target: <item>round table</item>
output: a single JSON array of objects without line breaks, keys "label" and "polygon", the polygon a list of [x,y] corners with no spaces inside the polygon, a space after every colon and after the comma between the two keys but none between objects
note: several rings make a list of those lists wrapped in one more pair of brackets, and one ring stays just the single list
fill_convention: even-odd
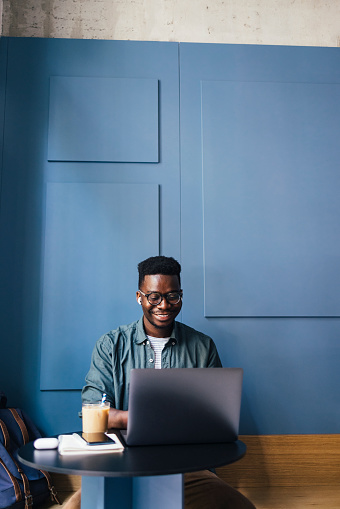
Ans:
[{"label": "round table", "polygon": [[[95,453],[76,455],[60,455],[57,450],[35,450],[32,442],[20,448],[19,453],[19,458],[24,464],[34,468],[55,472],[82,476],[82,509],[105,509],[113,507],[123,509],[150,509],[154,508],[171,509],[184,507],[183,473],[196,471],[232,463],[243,457],[246,451],[246,445],[239,440],[232,443],[222,443],[183,445],[151,446],[126,447],[123,452]],[[113,430],[118,436],[120,432]],[[111,500],[115,501],[114,507]]]}]

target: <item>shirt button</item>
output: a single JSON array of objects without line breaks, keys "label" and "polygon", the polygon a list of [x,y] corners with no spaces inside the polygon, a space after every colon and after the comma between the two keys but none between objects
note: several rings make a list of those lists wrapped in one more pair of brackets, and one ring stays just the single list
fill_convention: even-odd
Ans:
[{"label": "shirt button", "polygon": [[172,342],[172,346],[175,346],[176,343],[174,342]]},{"label": "shirt button", "polygon": [[151,357],[149,360],[150,363],[153,363],[154,361]]}]

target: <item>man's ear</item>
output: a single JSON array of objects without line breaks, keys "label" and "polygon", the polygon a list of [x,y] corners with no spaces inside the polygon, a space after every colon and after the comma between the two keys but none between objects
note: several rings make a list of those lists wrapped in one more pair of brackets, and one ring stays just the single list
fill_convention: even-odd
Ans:
[{"label": "man's ear", "polygon": [[136,297],[138,304],[142,305],[140,304],[142,304],[142,300],[139,292],[137,290],[136,295]]}]

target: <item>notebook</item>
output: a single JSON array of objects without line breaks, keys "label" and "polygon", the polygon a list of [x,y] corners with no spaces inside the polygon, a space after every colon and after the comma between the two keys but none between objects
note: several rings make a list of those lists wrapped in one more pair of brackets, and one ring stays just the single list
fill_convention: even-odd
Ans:
[{"label": "notebook", "polygon": [[174,368],[170,369],[131,369],[131,374],[129,394],[129,408],[128,429],[121,432],[128,446],[147,445],[155,445],[230,442],[237,440],[238,436],[241,400],[243,375],[243,370],[239,368]]}]

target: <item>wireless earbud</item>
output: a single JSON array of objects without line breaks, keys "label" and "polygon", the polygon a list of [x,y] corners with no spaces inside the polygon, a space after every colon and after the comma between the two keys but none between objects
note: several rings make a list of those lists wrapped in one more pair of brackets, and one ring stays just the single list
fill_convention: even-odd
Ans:
[{"label": "wireless earbud", "polygon": [[138,299],[138,303],[141,305],[142,304],[142,300],[140,296]]}]

